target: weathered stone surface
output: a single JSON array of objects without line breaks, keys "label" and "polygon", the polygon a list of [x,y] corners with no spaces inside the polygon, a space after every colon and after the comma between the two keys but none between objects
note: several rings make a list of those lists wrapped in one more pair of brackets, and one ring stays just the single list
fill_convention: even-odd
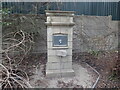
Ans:
[{"label": "weathered stone surface", "polygon": [[[50,50],[49,49],[47,54],[48,56],[53,56],[54,55],[54,56],[57,56],[57,54],[64,54],[64,51],[63,51],[63,53],[59,51],[59,49],[56,48],[56,49],[53,49],[54,50],[50,49]],[[66,50],[66,52],[65,51],[66,55],[65,56],[72,55],[72,48],[69,49],[60,49],[60,50]],[[64,55],[63,56],[64,56]]]},{"label": "weathered stone surface", "polygon": [[63,17],[59,16],[51,16],[53,17],[48,17],[47,20],[49,22],[53,22],[51,21],[58,22],[71,22],[71,17],[67,16]]},{"label": "weathered stone surface", "polygon": [[[72,62],[70,61],[68,62],[48,62],[46,65],[46,70],[61,70],[68,69],[72,69]],[[63,58],[59,59],[62,60],[62,59]]]},{"label": "weathered stone surface", "polygon": [[[61,70],[47,70],[46,73],[47,71],[46,76],[48,78],[55,78],[68,77],[73,77],[75,74],[73,70],[69,69],[65,69],[63,70],[59,71]],[[53,74],[53,72],[54,72],[54,73]]]},{"label": "weathered stone surface", "polygon": [[[63,16],[56,16],[56,13],[58,12],[46,12],[47,16],[48,16],[47,18],[47,22],[45,24],[48,26],[47,31],[47,54],[48,58],[46,59],[48,60],[46,66],[46,75],[47,77],[54,76],[54,75],[58,76],[58,77],[62,75],[65,76],[69,75],[70,74],[72,75],[73,72],[72,67],[72,43],[73,29],[70,25],[74,24],[72,20],[73,20],[73,17],[68,16],[64,16],[64,12],[60,13],[62,15],[63,13]],[[53,40],[53,39],[53,35],[57,35],[55,36],[54,37],[57,37],[55,38],[54,39],[56,40]],[[57,46],[54,46],[53,43],[56,43]],[[66,69],[71,71],[65,71],[67,72],[63,71]],[[64,44],[62,45],[61,46],[63,40]],[[55,15],[55,16],[53,15],[54,13]],[[64,35],[66,36],[63,36]]]},{"label": "weathered stone surface", "polygon": [[67,69],[72,69],[72,62],[70,61],[68,62],[66,62],[60,63],[61,67],[61,69],[64,69],[62,70]]},{"label": "weathered stone surface", "polygon": [[63,59],[66,55],[67,57],[67,51],[65,50],[56,50],[56,55],[59,57],[63,57]]},{"label": "weathered stone surface", "polygon": [[[60,63],[58,62],[50,62],[46,64],[46,70],[59,70],[61,67]],[[49,60],[49,59],[48,58],[48,60]]]},{"label": "weathered stone surface", "polygon": [[[64,58],[56,56],[52,57],[54,56],[48,56],[48,60],[49,58],[48,62],[54,63],[57,62],[62,62],[60,63],[67,62],[72,62],[72,55],[71,55],[64,57]],[[62,58],[62,59],[61,60],[61,58]]]}]

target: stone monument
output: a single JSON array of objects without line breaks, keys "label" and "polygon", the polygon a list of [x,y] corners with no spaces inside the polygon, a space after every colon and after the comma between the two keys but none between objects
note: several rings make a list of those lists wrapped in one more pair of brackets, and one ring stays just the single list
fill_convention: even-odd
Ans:
[{"label": "stone monument", "polygon": [[72,68],[72,45],[73,29],[74,24],[73,20],[74,12],[72,11],[60,11],[46,10],[47,22],[44,23],[47,25],[47,56],[46,73],[46,77],[55,77],[74,76],[74,72]]}]

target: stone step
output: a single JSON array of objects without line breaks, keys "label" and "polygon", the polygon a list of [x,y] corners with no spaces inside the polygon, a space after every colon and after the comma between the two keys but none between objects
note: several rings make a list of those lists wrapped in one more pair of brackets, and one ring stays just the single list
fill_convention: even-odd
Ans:
[{"label": "stone step", "polygon": [[74,71],[71,69],[65,69],[61,70],[46,70],[46,77],[49,78],[54,78],[67,77],[74,77],[75,75]]}]

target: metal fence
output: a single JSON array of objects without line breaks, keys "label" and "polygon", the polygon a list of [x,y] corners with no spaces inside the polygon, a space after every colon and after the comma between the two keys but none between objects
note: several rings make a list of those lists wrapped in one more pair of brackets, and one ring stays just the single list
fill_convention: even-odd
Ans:
[{"label": "metal fence", "polygon": [[120,2],[60,2],[62,3],[54,2],[2,2],[3,6],[2,4],[3,8],[9,8],[12,14],[13,12],[13,14],[16,13],[21,14],[19,13],[26,14],[44,14],[44,10],[48,9],[51,10],[63,10],[67,11],[67,10],[71,11],[75,11],[76,13],[76,15],[82,15],[80,14],[88,15],[101,16],[105,16],[112,15],[114,21],[115,20],[120,20]]}]

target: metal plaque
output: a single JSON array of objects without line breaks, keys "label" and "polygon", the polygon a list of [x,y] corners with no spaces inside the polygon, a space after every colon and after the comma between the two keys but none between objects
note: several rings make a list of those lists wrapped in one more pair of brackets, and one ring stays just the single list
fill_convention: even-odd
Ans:
[{"label": "metal plaque", "polygon": [[53,35],[53,46],[68,46],[68,35],[66,34],[57,34]]}]

